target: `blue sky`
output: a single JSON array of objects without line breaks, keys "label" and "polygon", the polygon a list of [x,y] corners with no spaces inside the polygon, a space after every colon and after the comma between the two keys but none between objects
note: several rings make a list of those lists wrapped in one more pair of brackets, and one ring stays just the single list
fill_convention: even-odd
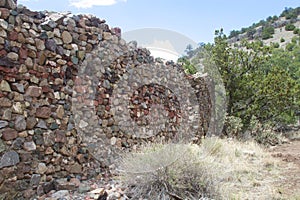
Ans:
[{"label": "blue sky", "polygon": [[256,22],[269,16],[278,15],[283,11],[285,7],[296,7],[300,6],[300,0],[249,0],[245,1],[239,0],[184,0],[94,0],[18,0],[18,3],[24,5],[32,10],[69,11],[75,14],[82,13],[87,13],[95,15],[101,19],[105,19],[110,26],[115,27],[119,27],[125,32],[143,28],[160,28],[172,30],[184,35],[196,42],[213,42],[214,30],[218,29],[222,27],[227,34],[233,29],[237,30],[243,27],[249,26]]}]

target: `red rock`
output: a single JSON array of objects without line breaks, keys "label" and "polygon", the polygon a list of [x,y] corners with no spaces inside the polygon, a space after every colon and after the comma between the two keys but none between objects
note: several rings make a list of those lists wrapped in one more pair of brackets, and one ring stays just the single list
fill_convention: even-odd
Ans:
[{"label": "red rock", "polygon": [[8,54],[7,53],[3,48],[1,51],[0,49],[0,57],[2,57]]},{"label": "red rock", "polygon": [[87,90],[86,86],[75,86],[75,91],[79,93],[83,94],[87,92]]},{"label": "red rock", "polygon": [[33,97],[37,97],[41,96],[42,92],[42,88],[41,87],[33,86],[29,86],[26,91],[25,95],[31,96]]},{"label": "red rock", "polygon": [[66,166],[66,170],[70,173],[77,174],[81,174],[82,172],[82,166],[80,164],[76,163],[75,164]]},{"label": "red rock", "polygon": [[14,31],[12,31],[11,33],[10,31],[9,38],[11,40],[16,41],[18,38],[18,33]]},{"label": "red rock", "polygon": [[27,49],[23,46],[24,47],[20,48],[19,53],[19,57],[22,59],[26,59],[28,57],[28,53]]},{"label": "red rock", "polygon": [[42,86],[42,92],[45,93],[53,92],[53,88],[52,90],[49,86]]},{"label": "red rock", "polygon": [[65,143],[67,141],[64,131],[58,130],[56,130],[55,133],[55,142],[61,143]]},{"label": "red rock", "polygon": [[7,19],[9,17],[10,13],[9,9],[5,8],[0,8],[0,11],[1,15],[0,15],[2,19]]},{"label": "red rock", "polygon": [[18,132],[16,130],[9,128],[7,128],[3,130],[2,133],[2,139],[6,141],[12,140],[18,137]]},{"label": "red rock", "polygon": [[41,107],[37,108],[36,113],[36,117],[41,118],[47,119],[48,118],[51,116],[51,108],[47,107],[43,106],[45,107]]}]

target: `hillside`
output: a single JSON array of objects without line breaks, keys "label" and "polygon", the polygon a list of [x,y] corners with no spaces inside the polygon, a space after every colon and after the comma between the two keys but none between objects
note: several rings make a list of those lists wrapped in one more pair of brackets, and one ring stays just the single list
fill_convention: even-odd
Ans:
[{"label": "hillside", "polygon": [[283,47],[291,41],[293,37],[300,35],[300,7],[295,8],[287,8],[278,16],[270,16],[264,20],[254,23],[250,26],[246,28],[241,28],[241,30],[232,30],[227,38],[229,38],[228,43],[238,43],[245,39],[249,41],[262,40],[264,44],[278,43],[279,45]]}]

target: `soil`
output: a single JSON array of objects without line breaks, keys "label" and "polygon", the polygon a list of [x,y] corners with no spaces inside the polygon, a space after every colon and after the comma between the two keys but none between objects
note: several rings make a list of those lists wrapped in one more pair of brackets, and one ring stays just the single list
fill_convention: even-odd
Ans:
[{"label": "soil", "polygon": [[281,179],[277,184],[278,192],[281,198],[278,199],[291,199],[300,200],[300,139],[296,140],[290,141],[281,145],[279,145],[271,149],[272,155],[280,160],[279,165],[279,167],[283,169],[282,171],[283,173],[279,175],[280,179]]}]

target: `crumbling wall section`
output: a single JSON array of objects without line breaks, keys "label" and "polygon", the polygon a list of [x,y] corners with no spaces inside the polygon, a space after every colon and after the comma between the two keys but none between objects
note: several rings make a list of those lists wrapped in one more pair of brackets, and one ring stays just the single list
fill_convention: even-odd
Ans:
[{"label": "crumbling wall section", "polygon": [[[0,194],[7,194],[23,191],[29,197],[35,193],[41,195],[55,188],[54,180],[63,177],[73,177],[78,176],[84,179],[101,172],[100,168],[109,167],[113,162],[117,153],[126,149],[135,148],[143,142],[172,139],[172,134],[156,135],[146,138],[139,138],[133,133],[128,133],[120,128],[114,119],[112,96],[118,82],[129,70],[144,65],[159,65],[177,70],[182,73],[180,67],[173,63],[159,63],[154,60],[147,49],[138,48],[134,43],[126,43],[121,37],[121,30],[117,28],[111,28],[102,20],[93,16],[83,15],[74,15],[70,13],[38,12],[28,10],[26,7],[18,6],[14,0],[1,0],[0,5]],[[205,134],[209,125],[211,104],[208,87],[205,80],[186,77],[187,83],[191,84],[199,101],[200,116],[198,136]],[[135,96],[134,90],[131,102],[133,107],[129,108],[132,120],[139,120],[139,112],[149,113],[150,104],[139,110],[134,101],[142,97]],[[170,109],[176,100],[168,101],[167,112],[175,127],[178,114]],[[159,91],[161,87],[148,85],[144,89],[140,88],[136,91]],[[140,101],[138,106],[144,102]]]}]

